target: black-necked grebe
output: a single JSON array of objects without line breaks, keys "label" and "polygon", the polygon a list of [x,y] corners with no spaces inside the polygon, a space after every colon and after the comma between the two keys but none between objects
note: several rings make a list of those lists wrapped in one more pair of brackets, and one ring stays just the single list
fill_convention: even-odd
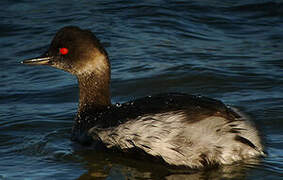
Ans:
[{"label": "black-necked grebe", "polygon": [[47,65],[64,70],[76,76],[79,84],[79,105],[76,119],[73,128],[72,139],[83,144],[88,144],[94,142],[98,142],[110,149],[117,149],[124,152],[128,152],[135,150],[162,159],[166,164],[177,166],[183,166],[193,168],[199,168],[214,165],[230,164],[236,161],[242,160],[253,157],[264,155],[263,148],[260,138],[256,129],[246,117],[241,113],[232,108],[227,107],[220,101],[204,97],[178,93],[161,94],[153,96],[149,96],[125,103],[112,105],[110,99],[109,85],[110,81],[110,66],[107,53],[98,40],[90,31],[81,29],[77,27],[72,26],[65,27],[58,31],[51,44],[47,53],[38,58],[23,61],[24,64],[39,65]]}]

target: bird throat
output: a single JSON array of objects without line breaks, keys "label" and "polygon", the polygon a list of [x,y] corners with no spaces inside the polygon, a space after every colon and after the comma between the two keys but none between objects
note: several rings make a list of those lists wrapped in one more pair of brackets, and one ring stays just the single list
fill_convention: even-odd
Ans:
[{"label": "bird throat", "polygon": [[104,108],[107,106],[111,105],[110,96],[110,74],[109,72],[105,72],[106,74],[97,73],[93,72],[88,74],[78,76],[79,90],[79,105],[78,114],[82,113],[86,113],[94,110]]}]

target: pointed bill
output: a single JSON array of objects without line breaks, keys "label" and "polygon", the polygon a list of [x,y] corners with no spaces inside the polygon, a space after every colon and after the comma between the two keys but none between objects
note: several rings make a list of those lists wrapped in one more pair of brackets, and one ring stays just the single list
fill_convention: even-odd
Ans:
[{"label": "pointed bill", "polygon": [[22,64],[35,65],[49,65],[51,61],[51,57],[39,57],[37,58],[36,58],[25,60],[21,62]]}]

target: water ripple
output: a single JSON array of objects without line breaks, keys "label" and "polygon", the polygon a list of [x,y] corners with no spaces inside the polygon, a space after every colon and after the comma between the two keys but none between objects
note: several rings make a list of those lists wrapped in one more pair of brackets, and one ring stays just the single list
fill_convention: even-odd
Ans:
[{"label": "water ripple", "polygon": [[[217,0],[189,1],[119,1],[102,0],[94,1],[57,1],[53,0],[28,2],[22,1],[1,1],[0,24],[0,79],[0,155],[1,159],[0,179],[85,179],[94,178],[123,179],[127,178],[154,179],[216,178],[255,179],[263,177],[267,179],[282,179],[282,140],[283,77],[282,50],[283,46],[282,29],[283,3],[279,1],[221,1]],[[46,51],[55,32],[60,28],[68,25],[76,25],[93,31],[108,51],[112,68],[112,81],[111,90],[113,102],[124,102],[135,98],[157,93],[177,91],[203,95],[220,99],[224,102],[238,107],[249,114],[265,136],[268,155],[260,164],[252,162],[232,166],[226,170],[221,169],[202,172],[192,172],[185,174],[174,174],[167,176],[163,169],[156,164],[152,167],[126,158],[85,150],[71,143],[69,137],[77,107],[78,91],[76,78],[68,74],[47,67],[30,67],[19,64],[21,60],[38,56]]]}]

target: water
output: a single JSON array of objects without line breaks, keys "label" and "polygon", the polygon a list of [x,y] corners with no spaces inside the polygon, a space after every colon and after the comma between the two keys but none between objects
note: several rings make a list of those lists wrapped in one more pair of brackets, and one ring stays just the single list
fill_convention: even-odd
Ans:
[{"label": "water", "polygon": [[[2,0],[0,15],[0,78],[0,179],[109,179],[212,179],[282,179],[283,165],[283,40],[283,1],[264,1],[250,0],[242,1],[221,0],[204,1],[115,1],[89,1],[81,0],[59,1],[52,0],[38,1],[17,0],[12,1]],[[75,77],[61,71],[45,67],[31,67],[20,64],[21,60],[39,55],[46,50],[55,32],[62,27],[68,25],[75,25],[92,30],[102,42],[109,53],[112,67],[112,102],[122,102],[143,96],[163,92],[184,92],[203,95],[219,99],[228,104],[234,105],[250,115],[264,136],[268,157],[262,159],[260,165],[254,162],[237,164],[219,169],[175,174],[170,174],[158,164],[138,161],[116,154],[99,153],[80,147],[69,140],[73,119],[77,108],[78,90]]]}]

